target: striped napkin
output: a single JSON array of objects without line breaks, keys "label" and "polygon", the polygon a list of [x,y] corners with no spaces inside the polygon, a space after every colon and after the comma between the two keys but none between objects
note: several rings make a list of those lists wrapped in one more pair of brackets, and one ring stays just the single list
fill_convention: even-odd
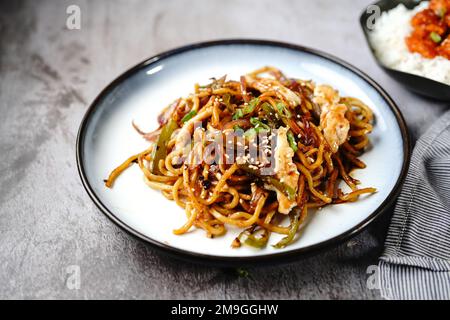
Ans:
[{"label": "striped napkin", "polygon": [[379,261],[380,273],[380,284],[382,297],[389,299],[450,299],[450,110],[420,138],[414,149],[408,174],[401,194],[399,198],[393,215],[385,244],[385,250]]}]

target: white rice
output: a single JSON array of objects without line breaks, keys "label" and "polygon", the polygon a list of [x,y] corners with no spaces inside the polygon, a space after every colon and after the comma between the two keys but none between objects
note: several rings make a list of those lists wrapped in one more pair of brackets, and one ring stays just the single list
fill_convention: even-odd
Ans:
[{"label": "white rice", "polygon": [[421,3],[411,11],[402,4],[387,12],[383,12],[379,19],[377,19],[373,29],[370,34],[370,41],[380,62],[390,68],[426,77],[450,85],[450,61],[442,57],[437,57],[433,59],[428,59],[423,57],[417,53],[410,53],[405,42],[405,38],[411,33],[412,29],[410,22],[412,17],[418,12],[428,7],[428,1]]}]

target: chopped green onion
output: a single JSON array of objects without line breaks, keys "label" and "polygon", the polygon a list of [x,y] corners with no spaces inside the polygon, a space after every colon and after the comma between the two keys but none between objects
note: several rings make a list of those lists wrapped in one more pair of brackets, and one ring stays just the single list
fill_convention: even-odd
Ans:
[{"label": "chopped green onion", "polygon": [[243,111],[241,110],[243,109],[237,109],[232,118],[234,120],[236,120],[242,118],[244,115]]},{"label": "chopped green onion", "polygon": [[269,126],[273,128],[277,128],[281,126],[281,122],[279,118],[277,118],[278,114],[270,104],[266,102],[265,102],[261,105],[261,109],[264,111],[267,121],[268,119],[269,125]]},{"label": "chopped green onion", "polygon": [[196,115],[198,113],[194,110],[193,110],[188,113],[182,118],[181,122],[184,123],[188,121]]},{"label": "chopped green onion", "polygon": [[290,112],[286,106],[282,103],[278,103],[277,105],[277,109],[280,115],[283,116],[288,117],[286,118],[291,118],[292,116]]},{"label": "chopped green onion", "polygon": [[435,32],[431,32],[430,35],[431,40],[435,42],[436,43],[440,43],[442,39],[440,35],[439,34]]},{"label": "chopped green onion", "polygon": [[243,116],[252,112],[256,106],[258,104],[259,100],[258,98],[254,98],[246,105],[242,108],[241,109],[237,109],[233,116],[232,120],[236,120],[240,118],[245,117]]},{"label": "chopped green onion", "polygon": [[250,118],[250,123],[255,126],[255,130],[256,129],[258,133],[263,129],[266,130],[270,130],[270,127],[266,124],[262,122],[262,121],[255,117],[251,117],[253,118]]},{"label": "chopped green onion", "polygon": [[440,18],[444,18],[445,15],[447,11],[446,8],[441,8],[436,12],[437,14]]},{"label": "chopped green onion", "polygon": [[291,148],[292,148],[295,153],[298,149],[298,147],[293,134],[290,130],[287,134],[287,138]]},{"label": "chopped green onion", "polygon": [[244,106],[243,111],[244,114],[248,114],[252,112],[254,112],[253,111],[258,103],[259,103],[259,98],[255,98],[251,100],[250,100],[248,104],[249,105]]}]

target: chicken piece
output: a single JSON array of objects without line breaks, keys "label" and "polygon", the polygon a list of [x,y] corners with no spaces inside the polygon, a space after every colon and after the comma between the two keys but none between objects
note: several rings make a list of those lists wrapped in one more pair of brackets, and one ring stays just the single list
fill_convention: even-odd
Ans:
[{"label": "chicken piece", "polygon": [[[431,59],[436,57],[438,53],[437,54],[437,49],[438,45],[429,38],[429,32],[424,29],[416,29],[411,35],[404,40],[410,52],[418,53],[425,58]],[[422,33],[426,33],[426,37],[421,35]]]},{"label": "chicken piece", "polygon": [[340,145],[344,143],[347,139],[350,126],[349,121],[345,118],[345,114],[347,110],[347,106],[343,104],[335,104],[337,105],[332,105],[326,113],[322,113],[321,118],[321,125],[323,129],[324,136],[330,146],[333,153],[337,152]]},{"label": "chicken piece", "polygon": [[336,104],[338,103],[340,99],[338,91],[334,90],[331,86],[327,85],[317,85],[314,89],[314,102],[320,105],[321,106],[326,106]]},{"label": "chicken piece", "polygon": [[439,55],[445,57],[445,58],[450,60],[450,34],[441,44],[438,48],[437,51]]},{"label": "chicken piece", "polygon": [[410,22],[413,28],[412,33],[404,40],[410,52],[418,53],[424,57],[431,59],[439,55],[446,57],[447,56],[445,48],[440,50],[439,49],[440,45],[445,38],[450,24],[449,12],[450,6],[450,0],[434,0],[429,3],[429,8],[423,10],[414,15]]},{"label": "chicken piece", "polygon": [[338,92],[328,85],[317,85],[314,90],[314,96],[313,101],[320,106],[320,123],[324,136],[330,147],[333,153],[337,152],[339,146],[347,140],[350,124],[348,120],[345,116],[347,109],[347,105],[339,103],[340,99]]},{"label": "chicken piece", "polygon": [[186,122],[182,126],[177,133],[176,137],[176,141],[175,148],[178,152],[182,153],[186,145],[191,142],[191,138],[193,133],[195,129],[195,125],[200,123],[212,115],[212,107],[207,107],[209,108],[204,109],[192,118]]},{"label": "chicken piece", "polygon": [[[294,152],[290,146],[287,137],[288,128],[280,127],[277,131],[277,145],[274,152],[275,166],[274,170],[276,178],[285,185],[291,188],[296,192],[298,187],[299,173],[296,166],[293,162]],[[287,195],[273,186],[265,184],[266,189],[272,190],[277,193],[277,199],[279,204],[278,211],[283,214],[288,214],[297,204],[296,199],[290,200]]]},{"label": "chicken piece", "polygon": [[447,13],[450,12],[450,0],[431,0],[429,4],[429,9],[431,9],[437,16],[442,17]]},{"label": "chicken piece", "polygon": [[194,129],[193,136],[193,145],[192,149],[189,154],[187,163],[188,163],[191,169],[192,169],[199,165],[203,162],[204,148],[205,140],[206,136],[205,131],[200,127],[198,127]]},{"label": "chicken piece", "polygon": [[299,96],[291,90],[282,85],[279,81],[272,79],[255,77],[251,75],[246,75],[245,79],[247,87],[255,89],[262,93],[270,91],[274,91],[280,99],[288,101],[290,106],[295,107],[301,104],[301,100]]},{"label": "chicken piece", "polygon": [[432,9],[425,9],[415,14],[411,20],[411,25],[415,28],[419,27],[423,27],[425,25],[431,25],[438,24],[440,20],[440,19]]}]

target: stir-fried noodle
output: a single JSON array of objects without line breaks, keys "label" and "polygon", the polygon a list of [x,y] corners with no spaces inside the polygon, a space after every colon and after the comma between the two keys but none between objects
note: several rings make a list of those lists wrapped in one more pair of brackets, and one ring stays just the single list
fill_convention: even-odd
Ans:
[{"label": "stir-fried noodle", "polygon": [[[113,171],[105,182],[106,186],[111,188],[117,176],[135,162],[142,171],[147,185],[161,191],[163,195],[186,210],[186,222],[173,233],[180,235],[187,232],[193,227],[204,229],[210,238],[225,234],[227,225],[233,225],[244,230],[232,243],[232,247],[239,247],[242,243],[259,248],[266,246],[271,232],[285,235],[274,247],[281,248],[293,242],[308,213],[308,208],[319,208],[327,205],[355,201],[362,195],[376,192],[374,188],[358,188],[359,181],[349,175],[353,169],[366,167],[358,158],[369,144],[368,134],[372,131],[372,110],[360,100],[350,97],[340,97],[338,92],[328,85],[316,85],[311,81],[287,78],[281,71],[272,67],[265,67],[241,77],[239,81],[226,80],[225,76],[204,86],[196,84],[194,93],[185,98],[178,99],[163,110],[158,119],[160,127],[152,133],[144,133],[133,124],[137,131],[150,142],[149,148],[131,157]],[[351,190],[346,193],[339,187],[342,180]],[[291,223],[287,227],[280,222],[288,215]]]}]

